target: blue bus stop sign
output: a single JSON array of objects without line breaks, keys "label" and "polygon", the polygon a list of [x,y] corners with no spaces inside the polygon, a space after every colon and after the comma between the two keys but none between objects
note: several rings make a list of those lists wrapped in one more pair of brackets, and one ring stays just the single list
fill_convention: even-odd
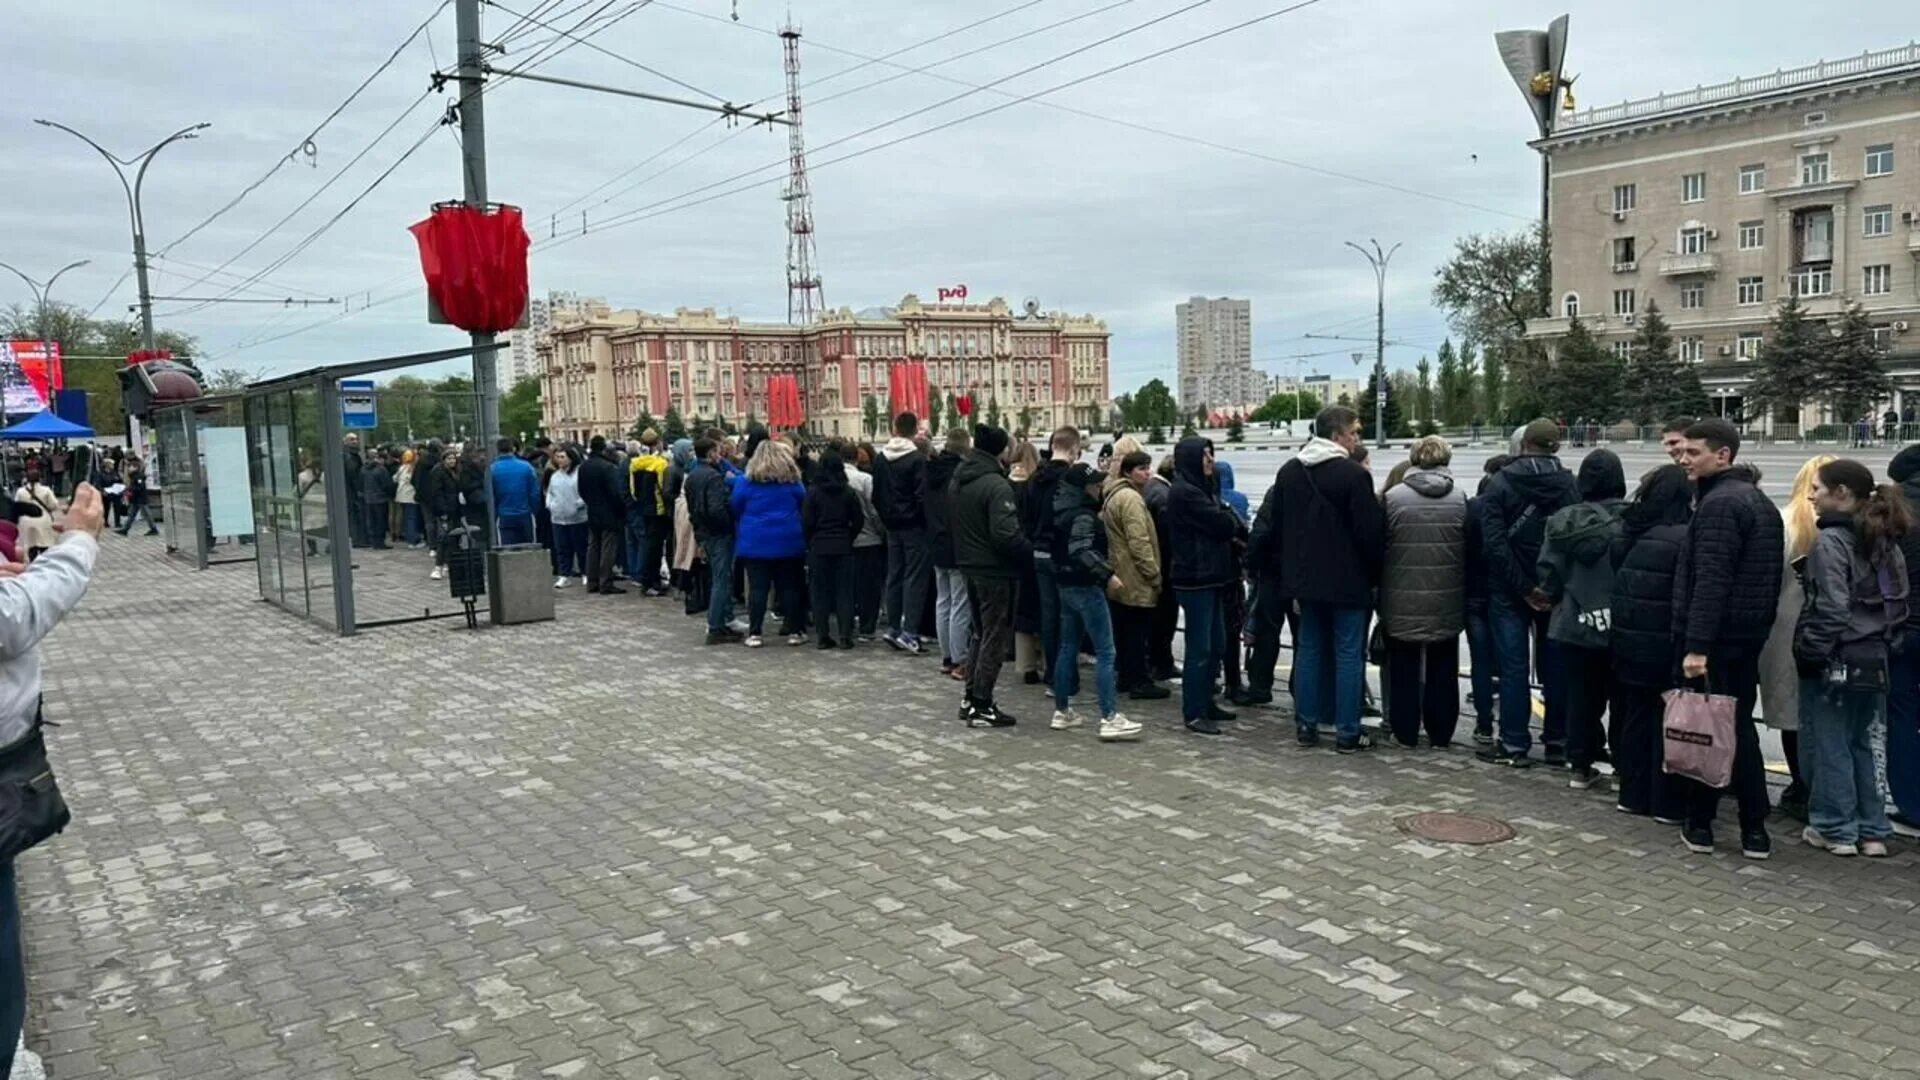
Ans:
[{"label": "blue bus stop sign", "polygon": [[350,429],[373,429],[378,424],[374,381],[370,380],[350,380],[342,379],[339,384],[340,399],[344,426]]}]

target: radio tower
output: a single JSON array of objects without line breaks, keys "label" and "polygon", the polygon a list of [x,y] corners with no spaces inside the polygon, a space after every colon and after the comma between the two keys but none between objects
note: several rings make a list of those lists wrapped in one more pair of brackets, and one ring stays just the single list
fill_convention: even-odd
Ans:
[{"label": "radio tower", "polygon": [[789,128],[790,176],[783,197],[787,204],[787,227],[789,234],[787,265],[790,323],[810,324],[825,308],[813,230],[813,217],[802,124],[802,106],[799,88],[799,45],[801,32],[790,23],[779,32],[783,42]]}]

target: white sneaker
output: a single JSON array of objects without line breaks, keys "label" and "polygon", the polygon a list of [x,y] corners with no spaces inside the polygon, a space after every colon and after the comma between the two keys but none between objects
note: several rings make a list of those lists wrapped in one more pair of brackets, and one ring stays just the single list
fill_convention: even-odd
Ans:
[{"label": "white sneaker", "polygon": [[1809,845],[1837,856],[1849,857],[1859,854],[1859,849],[1856,844],[1847,842],[1836,842],[1828,840],[1811,825],[1803,829],[1802,840]]},{"label": "white sneaker", "polygon": [[806,644],[808,640],[807,635],[796,633],[787,635],[786,641],[789,646],[800,646]]},{"label": "white sneaker", "polygon": [[759,635],[749,635],[745,637],[743,644],[749,648],[761,648],[764,644],[763,638]]},{"label": "white sneaker", "polygon": [[1083,719],[1071,708],[1063,710],[1054,710],[1050,726],[1052,730],[1066,730],[1076,728],[1082,725]]},{"label": "white sneaker", "polygon": [[1881,839],[1862,839],[1858,845],[1861,856],[1872,858],[1886,858],[1889,854],[1889,850],[1885,841]]},{"label": "white sneaker", "polygon": [[1102,720],[1098,736],[1101,741],[1131,741],[1139,738],[1143,729],[1141,724],[1130,720],[1121,713],[1116,712]]},{"label": "white sneaker", "polygon": [[558,589],[567,587],[570,583],[568,577],[562,576],[556,579],[553,588]]},{"label": "white sneaker", "polygon": [[443,580],[443,572],[441,567],[435,565],[430,574],[430,578],[433,580]]}]

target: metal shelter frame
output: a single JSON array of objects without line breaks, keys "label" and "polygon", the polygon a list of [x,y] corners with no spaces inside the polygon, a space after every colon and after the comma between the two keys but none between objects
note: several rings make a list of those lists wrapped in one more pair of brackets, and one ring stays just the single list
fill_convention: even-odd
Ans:
[{"label": "metal shelter frame", "polygon": [[[212,559],[212,536],[208,524],[211,518],[211,502],[198,417],[216,410],[240,407],[244,426],[244,393],[235,392],[207,396],[157,407],[149,411],[154,446],[162,457],[174,452],[183,452],[191,470],[190,491],[183,507],[178,504],[172,485],[178,463],[165,460],[158,462],[159,467],[150,469],[150,478],[163,503],[162,521],[166,526],[168,554],[190,561],[196,570],[206,570],[210,566],[253,562],[257,557],[251,544],[258,531],[258,521],[245,539],[247,554],[241,557]],[[177,445],[160,435],[166,425],[179,422],[184,438],[183,449],[169,449]],[[178,530],[182,524],[190,528],[192,539],[181,537]],[[184,515],[173,512],[184,508]]]},{"label": "metal shelter frame", "polygon": [[[322,453],[331,453],[343,444],[347,430],[341,406],[340,381],[406,368],[471,358],[476,393],[483,384],[479,376],[483,365],[491,365],[493,354],[509,345],[505,342],[494,342],[322,366],[249,384],[240,396],[249,401],[298,390],[312,390],[318,399],[320,426],[318,444]],[[349,516],[351,501],[342,469],[322,467],[332,591],[333,597],[333,629],[341,636],[352,636],[358,629],[445,616],[426,615],[361,623],[356,621],[353,582],[353,548],[347,540],[352,532]],[[256,409],[245,410],[249,445],[259,446],[268,433],[255,428]],[[321,622],[308,611],[293,611],[284,601],[263,595],[264,599],[303,618]],[[272,525],[262,520],[261,503],[257,496],[254,503],[255,532]],[[480,432],[476,437],[490,439],[490,433]]]}]

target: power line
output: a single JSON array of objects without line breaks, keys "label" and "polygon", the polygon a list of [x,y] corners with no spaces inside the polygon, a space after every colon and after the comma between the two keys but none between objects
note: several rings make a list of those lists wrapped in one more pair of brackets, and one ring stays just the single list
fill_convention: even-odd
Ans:
[{"label": "power line", "polygon": [[313,129],[264,173],[206,218],[156,252],[155,257],[164,255],[199,232],[237,205],[298,155],[312,152],[313,140],[335,119],[358,98],[375,79],[390,67],[412,41],[421,35],[449,4],[452,0],[442,0],[431,13],[343,100]]},{"label": "power line", "polygon": [[[520,16],[528,21],[545,29],[552,30],[597,52],[685,89],[709,98],[718,103],[729,104],[725,98],[597,44],[577,38],[572,32],[558,30],[549,24],[531,16]],[[518,14],[496,0],[482,0],[482,2],[498,8],[510,15]]]},{"label": "power line", "polygon": [[[721,123],[724,118],[716,116],[692,129],[678,140],[651,155],[624,171],[612,177],[574,199],[550,212],[550,217],[554,217],[579,204],[610,185],[629,176]],[[629,187],[607,198],[614,198],[633,188]]]}]

